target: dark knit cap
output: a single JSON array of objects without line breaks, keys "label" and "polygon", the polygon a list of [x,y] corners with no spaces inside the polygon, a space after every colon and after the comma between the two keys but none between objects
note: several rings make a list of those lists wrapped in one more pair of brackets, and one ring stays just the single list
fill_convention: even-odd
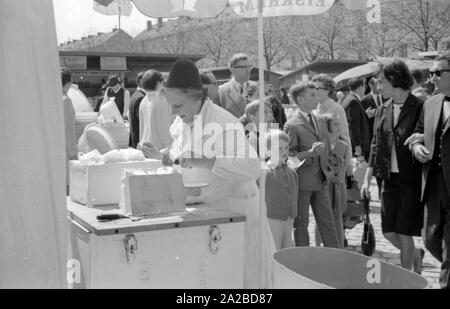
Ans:
[{"label": "dark knit cap", "polygon": [[166,88],[170,88],[193,89],[201,90],[203,89],[198,68],[197,68],[193,62],[187,59],[181,58],[175,62],[171,69],[165,85]]}]

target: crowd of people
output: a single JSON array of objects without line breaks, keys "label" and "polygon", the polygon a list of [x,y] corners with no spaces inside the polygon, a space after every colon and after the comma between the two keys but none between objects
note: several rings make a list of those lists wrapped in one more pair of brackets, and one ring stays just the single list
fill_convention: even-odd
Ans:
[{"label": "crowd of people", "polygon": [[[271,288],[270,260],[274,250],[294,246],[310,246],[310,236],[308,231],[310,206],[316,222],[316,245],[344,249],[345,235],[342,218],[347,206],[347,180],[353,173],[352,158],[368,163],[364,181],[361,185],[361,197],[368,197],[372,177],[376,177],[382,205],[381,218],[383,236],[400,250],[401,267],[420,273],[424,250],[415,247],[413,236],[423,236],[426,249],[443,264],[439,282],[442,288],[449,288],[450,266],[450,120],[450,55],[437,56],[430,70],[430,79],[436,88],[431,96],[423,88],[423,76],[421,71],[410,71],[403,61],[396,59],[382,65],[381,70],[367,81],[371,92],[366,93],[366,80],[361,77],[349,80],[347,93],[336,92],[334,80],[325,74],[316,75],[309,81],[298,82],[287,89],[282,87],[279,92],[269,91],[264,99],[264,119],[260,119],[258,82],[250,81],[251,62],[246,54],[235,54],[228,63],[232,78],[220,87],[212,71],[199,71],[192,62],[181,58],[174,65],[165,81],[161,72],[151,70],[137,74],[137,90],[130,97],[118,85],[117,77],[110,78],[103,103],[110,97],[114,97],[119,110],[130,122],[130,147],[141,149],[147,157],[160,159],[167,164],[179,164],[185,168],[200,168],[208,171],[209,186],[203,189],[197,201],[242,212],[247,215],[244,283],[246,288]],[[195,136],[195,124],[200,117],[202,129],[212,123],[221,125],[225,130],[213,136]],[[224,146],[228,137],[236,135],[245,139],[246,157],[236,156],[236,149]],[[260,203],[257,182],[260,170],[260,157],[266,161],[265,203]],[[197,143],[203,146],[208,142],[213,145],[211,154],[195,153]],[[274,123],[268,134],[260,134],[262,123]],[[289,114],[284,109],[289,106],[295,106],[295,112]],[[73,149],[68,146],[68,157],[73,157]],[[260,147],[262,136],[265,140],[265,148]],[[293,160],[300,163],[294,167],[289,163]],[[63,75],[63,84],[71,79]],[[243,125],[229,127],[230,123]]]}]

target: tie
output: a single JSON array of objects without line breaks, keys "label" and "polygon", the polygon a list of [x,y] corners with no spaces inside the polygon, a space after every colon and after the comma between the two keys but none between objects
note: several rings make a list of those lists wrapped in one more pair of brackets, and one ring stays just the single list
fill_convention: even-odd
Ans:
[{"label": "tie", "polygon": [[316,131],[314,123],[311,112],[309,115],[308,113],[309,122],[312,127],[314,130],[315,131]]},{"label": "tie", "polygon": [[380,106],[382,101],[380,95],[377,95],[376,98],[376,105],[377,107]]}]

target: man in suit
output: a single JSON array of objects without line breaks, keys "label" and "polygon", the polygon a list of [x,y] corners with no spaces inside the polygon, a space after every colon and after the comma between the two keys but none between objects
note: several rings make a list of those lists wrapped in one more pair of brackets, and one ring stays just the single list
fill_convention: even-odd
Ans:
[{"label": "man in suit", "polygon": [[369,81],[369,86],[372,91],[361,99],[361,103],[366,113],[368,119],[369,129],[369,140],[372,141],[373,132],[373,128],[375,116],[375,111],[383,102],[377,83],[378,82],[376,78],[372,77]]},{"label": "man in suit", "polygon": [[296,246],[309,246],[309,236],[308,232],[309,216],[309,205],[311,205],[325,247],[340,247],[338,239],[328,191],[328,181],[330,177],[331,168],[329,167],[328,158],[330,154],[330,148],[326,121],[313,115],[313,110],[317,108],[318,99],[316,87],[312,82],[303,82],[293,85],[290,89],[291,97],[298,106],[299,109],[294,117],[287,121],[285,125],[285,132],[290,136],[290,142],[289,146],[291,154],[297,156],[302,163],[297,170],[298,175],[299,191],[297,206],[297,210],[298,215],[294,222],[294,235]]},{"label": "man in suit", "polygon": [[140,134],[139,110],[141,102],[146,95],[145,89],[142,89],[141,82],[144,72],[139,72],[136,79],[136,83],[137,87],[136,90],[131,97],[130,101],[129,112],[130,134],[129,147],[136,148],[139,142]]},{"label": "man in suit", "polygon": [[[369,135],[369,143],[371,143],[373,138],[373,131],[376,109],[384,103],[381,92],[378,85],[379,81],[373,76],[369,81],[369,85],[371,92],[363,97],[361,101],[364,110],[365,110],[368,121],[368,125],[369,129],[368,133]],[[379,198],[381,198],[382,178],[376,177],[378,188],[378,192]],[[374,175],[377,175],[375,171]]]},{"label": "man in suit", "polygon": [[219,105],[238,118],[245,114],[246,98],[248,95],[248,88],[251,70],[253,66],[250,63],[248,56],[244,54],[234,54],[229,61],[229,66],[232,76],[231,80],[219,87]]},{"label": "man in suit", "polygon": [[441,262],[440,284],[441,288],[450,289],[450,283],[450,54],[444,54],[435,58],[430,73],[431,79],[440,93],[431,97],[425,102],[421,116],[416,128],[416,138],[411,138],[406,141],[411,143],[412,150],[417,160],[424,164],[422,172],[422,199],[426,205],[424,225],[424,239],[425,245],[432,255]]},{"label": "man in suit", "polygon": [[345,106],[345,109],[349,126],[350,135],[353,152],[359,158],[368,161],[370,150],[370,142],[369,125],[367,116],[365,110],[362,105],[361,100],[364,94],[365,89],[364,80],[359,78],[349,80],[350,92],[344,100],[342,105]]}]

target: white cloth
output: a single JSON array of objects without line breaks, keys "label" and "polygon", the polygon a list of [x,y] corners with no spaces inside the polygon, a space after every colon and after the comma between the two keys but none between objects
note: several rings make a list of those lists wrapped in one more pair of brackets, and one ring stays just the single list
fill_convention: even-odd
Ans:
[{"label": "white cloth", "polygon": [[[66,160],[64,114],[60,68],[53,11],[53,1],[3,0],[0,3],[0,36],[2,41],[0,49],[0,66],[2,70],[0,81],[2,88],[0,92],[0,192],[0,289],[11,288],[67,288],[67,215],[65,195],[65,164]],[[24,72],[26,72],[26,89],[24,89]]]},{"label": "white cloth", "polygon": [[[171,130],[174,141],[171,151],[171,158],[188,156],[192,152],[201,155],[201,151],[209,142],[212,146],[212,152],[202,153],[209,158],[216,157],[215,165],[209,175],[209,186],[202,188],[202,192],[196,201],[208,203],[213,207],[227,209],[245,214],[247,218],[245,226],[244,281],[244,288],[272,288],[272,256],[275,251],[275,247],[266,215],[266,207],[264,202],[259,202],[259,190],[255,181],[260,173],[260,162],[253,148],[248,146],[242,126],[236,118],[224,109],[207,100],[203,105],[199,114],[192,125],[185,125],[178,116],[173,124]],[[210,123],[225,129],[223,133],[210,137],[214,134],[208,134],[207,130]],[[245,149],[235,149],[227,143],[236,135],[238,141],[243,141]],[[244,158],[238,156],[240,151],[247,152],[250,157]],[[204,131],[195,136],[194,131],[200,127]]]},{"label": "white cloth", "polygon": [[[395,173],[399,173],[398,163],[396,154],[395,139],[394,137],[392,145],[391,158],[391,172]],[[393,121],[394,119],[393,126],[395,127],[398,121],[399,116],[401,111],[402,105],[398,104],[391,103],[393,106],[393,115],[394,113]]]},{"label": "white cloth", "polygon": [[159,149],[169,148],[172,144],[173,140],[170,134],[170,127],[173,122],[169,105],[157,92],[147,92],[147,94],[142,101],[139,108],[140,130],[140,142],[150,142]]}]

